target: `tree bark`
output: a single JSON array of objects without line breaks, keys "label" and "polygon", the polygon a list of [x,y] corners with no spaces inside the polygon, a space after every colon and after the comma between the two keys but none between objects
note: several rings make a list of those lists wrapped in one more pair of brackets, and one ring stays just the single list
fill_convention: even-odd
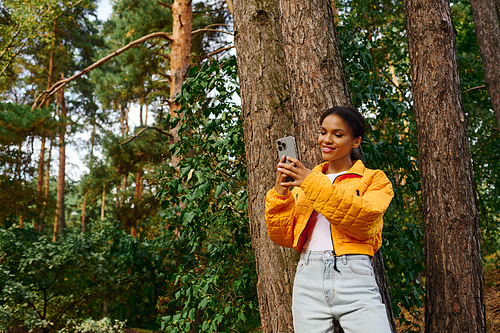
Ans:
[{"label": "tree bark", "polygon": [[247,186],[249,204],[248,209],[253,248],[258,276],[257,289],[263,332],[293,332],[291,299],[294,276],[298,256],[296,251],[275,245],[268,237],[264,214],[265,193],[274,185],[277,155],[275,148],[275,139],[292,133],[293,120],[290,108],[290,99],[287,85],[284,53],[279,34],[276,8],[273,0],[264,1],[254,0],[235,0],[233,4],[235,45],[237,50],[239,75],[243,112],[243,123],[245,142],[247,171],[248,175]]},{"label": "tree bark", "polygon": [[[294,128],[294,134],[298,141],[299,158],[310,168],[322,162],[321,156],[317,144],[317,135],[319,128],[319,118],[323,111],[334,106],[352,106],[343,64],[342,57],[334,23],[334,15],[331,1],[319,0],[304,1],[300,0],[278,0],[278,7],[281,37],[284,49],[286,70],[291,99],[291,106]],[[382,257],[379,252],[375,257],[373,262],[374,270],[377,275],[377,281],[393,332],[396,332],[390,294]],[[324,28],[318,30],[319,21]]]},{"label": "tree bark", "polygon": [[[173,24],[173,28],[170,58],[170,68],[169,85],[170,89],[169,106],[169,111],[172,116],[178,116],[177,112],[181,107],[180,103],[175,102],[176,95],[182,91],[182,85],[186,78],[190,65],[192,26],[192,0],[175,0],[172,6]],[[172,136],[171,140],[176,143],[179,139],[178,132],[182,122],[179,123],[171,132]],[[172,155],[172,164],[175,168],[179,162],[179,157]]]},{"label": "tree bark", "polygon": [[[59,91],[59,101],[61,112],[60,118],[62,122],[60,131],[59,136],[59,168],[57,186],[57,195],[56,214],[55,218],[54,227],[53,241],[56,241],[57,236],[65,226],[65,163],[66,159],[65,152],[65,143],[66,127],[67,113],[64,94],[64,88]],[[64,74],[61,74],[61,79],[64,80]]]},{"label": "tree bark", "polygon": [[494,0],[471,0],[470,2],[473,14],[476,33],[479,45],[480,52],[485,72],[485,80],[495,115],[497,126],[497,131],[500,131],[500,28],[499,19]]},{"label": "tree bark", "polygon": [[[242,100],[248,176],[249,214],[258,275],[259,279],[257,289],[264,332],[293,332],[291,312],[291,289],[293,284],[296,254],[273,244],[268,237],[264,218],[264,204],[266,191],[274,185],[277,156],[275,150],[275,140],[281,136],[294,135],[297,139],[300,160],[311,168],[322,160],[316,142],[319,117],[323,110],[336,105],[351,105],[350,98],[333,20],[331,5],[328,1],[243,1],[234,1],[235,43],[237,49]],[[387,282],[381,256],[377,255],[374,265],[383,298],[394,333],[395,328]],[[317,29],[319,23],[326,28]]]},{"label": "tree bark", "polygon": [[413,91],[413,105],[416,121],[422,186],[426,285],[425,332],[486,332],[485,318],[484,289],[480,245],[479,217],[475,191],[466,118],[463,108],[455,49],[456,31],[452,25],[449,1],[403,0],[409,48]]}]

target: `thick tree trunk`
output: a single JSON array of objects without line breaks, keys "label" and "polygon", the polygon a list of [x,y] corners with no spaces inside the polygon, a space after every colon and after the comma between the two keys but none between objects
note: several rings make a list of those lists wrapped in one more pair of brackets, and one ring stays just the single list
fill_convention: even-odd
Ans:
[{"label": "thick tree trunk", "polygon": [[[279,18],[282,42],[284,47],[287,78],[290,92],[295,135],[297,139],[300,159],[310,168],[322,162],[317,142],[317,137],[319,129],[319,118],[322,112],[331,107],[336,106],[351,105],[349,92],[343,66],[341,54],[333,21],[333,15],[330,2],[323,0],[278,0]],[[320,23],[323,29],[317,29]]]},{"label": "thick tree trunk", "polygon": [[292,134],[293,119],[290,109],[290,99],[287,87],[284,53],[279,34],[275,1],[244,0],[234,0],[234,17],[235,43],[237,50],[239,75],[243,112],[243,119],[248,177],[247,184],[249,203],[248,211],[258,278],[257,288],[263,332],[293,332],[291,305],[291,297],[295,270],[298,257],[296,251],[277,246],[268,237],[264,214],[265,193],[274,185],[277,156],[275,145],[276,138]]},{"label": "thick tree trunk", "polygon": [[[321,155],[317,146],[317,135],[319,128],[319,117],[324,110],[334,106],[352,105],[342,60],[342,57],[334,23],[334,16],[331,2],[323,0],[278,0],[278,6],[281,37],[285,53],[286,72],[290,91],[294,129],[294,134],[298,140],[298,148],[301,161],[311,168],[321,162]],[[377,277],[377,282],[384,301],[393,332],[396,332],[389,289],[384,269],[383,259],[380,253],[375,257],[373,263]],[[318,30],[319,21],[324,28]]]},{"label": "thick tree trunk", "polygon": [[[300,159],[310,168],[322,161],[316,144],[319,116],[328,107],[351,104],[333,19],[331,4],[327,1],[249,1],[234,1],[235,43],[237,48],[240,84],[242,97],[248,176],[249,212],[252,234],[252,242],[255,254],[259,279],[258,286],[259,301],[264,332],[293,332],[291,313],[291,288],[293,284],[296,254],[275,246],[268,238],[264,217],[265,192],[274,185],[277,156],[275,149],[275,141],[278,137],[292,134],[297,137]],[[377,255],[374,264],[377,278],[390,321],[395,331],[389,292],[381,255]],[[325,29],[317,29],[319,23]]]},{"label": "thick tree trunk", "polygon": [[480,245],[479,221],[467,128],[466,116],[463,109],[455,49],[456,32],[451,21],[449,1],[404,0],[404,4],[412,77],[414,110],[416,122],[422,184],[424,234],[426,257],[425,267],[426,279],[425,332],[486,332],[485,320],[484,291]]},{"label": "thick tree trunk", "polygon": [[[65,226],[65,163],[66,159],[65,152],[65,143],[66,127],[67,113],[64,94],[64,88],[58,91],[59,97],[59,102],[61,110],[61,117],[62,125],[59,136],[59,168],[57,186],[57,195],[56,214],[55,218],[54,227],[53,241],[56,241],[57,236]],[[61,79],[64,79],[64,74],[61,74]]]},{"label": "thick tree trunk", "polygon": [[494,0],[471,0],[470,2],[474,18],[474,23],[482,60],[485,72],[485,80],[495,115],[497,126],[497,131],[500,131],[500,28],[499,19]]}]

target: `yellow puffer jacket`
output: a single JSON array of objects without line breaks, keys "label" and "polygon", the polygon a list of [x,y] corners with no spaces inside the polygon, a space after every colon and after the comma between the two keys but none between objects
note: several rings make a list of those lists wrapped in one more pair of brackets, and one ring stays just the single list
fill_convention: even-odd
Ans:
[{"label": "yellow puffer jacket", "polygon": [[372,256],[380,248],[382,241],[383,215],[394,196],[391,182],[381,170],[373,170],[366,168],[362,162],[357,160],[348,172],[336,178],[333,184],[324,173],[328,168],[328,162],[316,166],[303,182],[299,188],[296,187],[283,196],[277,193],[274,188],[267,193],[265,207],[265,218],[270,239],[275,243],[282,246],[293,248],[301,253],[306,240],[308,222],[314,210],[323,215],[331,224],[331,234],[336,255],[353,254],[364,254]]}]

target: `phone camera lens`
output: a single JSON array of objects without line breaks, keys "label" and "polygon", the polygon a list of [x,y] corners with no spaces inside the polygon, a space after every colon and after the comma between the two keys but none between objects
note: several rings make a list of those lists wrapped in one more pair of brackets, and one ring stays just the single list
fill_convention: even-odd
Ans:
[{"label": "phone camera lens", "polygon": [[286,145],[283,141],[282,146],[283,147],[281,148],[286,149]]}]

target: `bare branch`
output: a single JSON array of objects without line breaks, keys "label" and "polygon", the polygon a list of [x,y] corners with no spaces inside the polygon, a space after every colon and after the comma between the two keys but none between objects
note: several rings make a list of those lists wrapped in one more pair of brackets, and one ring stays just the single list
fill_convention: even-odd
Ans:
[{"label": "bare branch", "polygon": [[171,76],[169,74],[158,72],[158,76],[159,75],[165,78],[170,80],[171,78]]},{"label": "bare branch", "polygon": [[203,28],[205,29],[199,29],[192,32],[192,36],[193,35],[197,33],[206,31],[207,32],[218,32],[228,34],[232,36],[233,36],[233,33],[221,30],[213,29],[209,29]]},{"label": "bare branch", "polygon": [[162,1],[157,1],[157,3],[161,6],[165,8],[168,8],[172,10],[172,5],[164,2]]},{"label": "bare branch", "polygon": [[61,80],[56,83],[49,89],[41,93],[40,96],[36,97],[35,101],[32,107],[32,111],[39,105],[43,105],[48,98],[60,89],[73,80],[78,78],[94,69],[127,50],[148,40],[154,38],[160,37],[169,40],[171,43],[173,38],[164,32],[156,32],[150,34],[131,42],[127,45],[107,56],[99,60],[93,64],[86,68],[80,72],[66,79]]},{"label": "bare branch", "polygon": [[466,90],[462,93],[464,94],[475,90],[479,90],[487,87],[487,85],[482,85],[480,86],[474,87]]},{"label": "bare branch", "polygon": [[235,47],[234,45],[232,46],[230,46],[218,49],[218,50],[212,52],[206,56],[206,58],[210,57],[214,55],[225,51],[231,49]]},{"label": "bare branch", "polygon": [[140,134],[147,130],[153,129],[162,134],[172,137],[172,134],[156,126],[149,126],[142,129],[134,135],[125,141],[119,144],[123,145],[126,144],[139,137]]}]

